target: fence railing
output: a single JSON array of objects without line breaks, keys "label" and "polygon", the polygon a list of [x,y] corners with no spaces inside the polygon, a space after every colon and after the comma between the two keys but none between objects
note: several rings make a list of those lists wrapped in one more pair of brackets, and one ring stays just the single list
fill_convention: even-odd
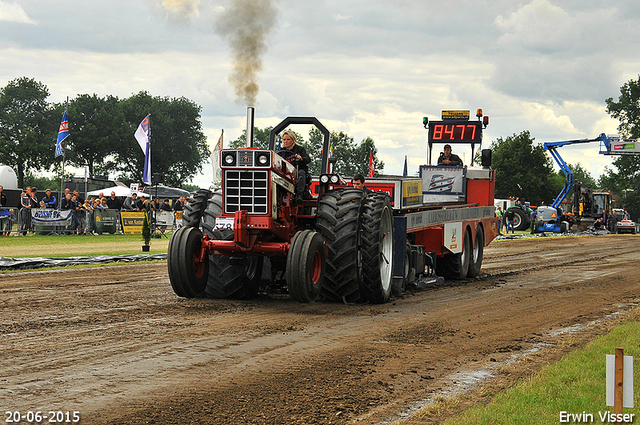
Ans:
[{"label": "fence railing", "polygon": [[[0,235],[7,235],[16,236],[30,234],[42,234],[40,235],[83,233],[88,234],[123,233],[120,211],[107,209],[97,209],[93,211],[84,210],[74,211],[60,211],[53,209],[24,209],[0,207]],[[167,211],[157,211],[150,214],[149,223],[153,232],[164,233],[171,233],[182,225],[182,211],[175,212]]]}]

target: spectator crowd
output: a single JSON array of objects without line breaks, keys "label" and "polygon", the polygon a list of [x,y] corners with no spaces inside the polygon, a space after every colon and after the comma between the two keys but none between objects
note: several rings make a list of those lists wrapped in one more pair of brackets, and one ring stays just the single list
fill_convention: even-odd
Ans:
[{"label": "spectator crowd", "polygon": [[35,234],[35,227],[32,222],[32,214],[35,209],[70,211],[70,222],[68,226],[58,227],[56,232],[68,234],[92,234],[95,230],[95,220],[96,212],[102,210],[114,210],[118,212],[118,224],[120,220],[120,211],[126,211],[147,212],[153,222],[156,213],[163,211],[175,212],[184,210],[186,199],[182,196],[171,204],[169,199],[165,199],[160,203],[158,197],[152,201],[144,195],[138,196],[135,192],[123,200],[113,192],[108,197],[101,193],[96,197],[83,198],[77,189],[73,191],[66,187],[60,203],[50,189],[46,190],[44,195],[39,197],[37,187],[28,187],[21,193],[19,209],[7,207],[7,199],[0,185],[0,236],[9,236],[13,230],[22,235],[30,235]]}]

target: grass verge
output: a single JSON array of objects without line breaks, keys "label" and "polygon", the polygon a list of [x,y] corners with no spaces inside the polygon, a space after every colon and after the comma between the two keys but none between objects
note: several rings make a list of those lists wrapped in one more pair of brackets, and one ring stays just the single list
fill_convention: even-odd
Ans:
[{"label": "grass verge", "polygon": [[[60,258],[76,256],[121,255],[142,254],[142,247],[143,243],[141,235],[102,234],[104,235],[38,235],[14,237],[0,237],[0,256],[13,258],[34,257],[45,257]],[[149,254],[156,254],[167,253],[169,238],[162,237],[161,239],[152,239],[150,244],[151,248]]]},{"label": "grass verge", "polygon": [[[613,413],[613,407],[606,406],[606,389],[605,376],[606,354],[614,354],[616,348],[623,348],[626,356],[634,356],[634,364],[640,357],[640,309],[636,308],[627,315],[626,322],[615,327],[606,334],[588,343],[581,349],[564,356],[561,360],[549,365],[505,391],[499,393],[486,405],[477,405],[456,416],[444,415],[450,418],[443,423],[447,425],[507,424],[540,425],[561,423],[561,412],[572,414],[591,414],[585,420],[573,421],[566,423],[609,423],[601,420],[600,414]],[[425,423],[432,423],[427,418],[444,410],[456,410],[454,400],[440,399],[415,414],[414,418],[406,423],[423,423],[421,417],[425,419]],[[640,392],[636,390],[640,381],[640,367],[634,367],[634,381],[636,389],[634,399],[635,408],[629,409],[625,408],[623,413],[634,414],[634,423],[640,423]]]}]

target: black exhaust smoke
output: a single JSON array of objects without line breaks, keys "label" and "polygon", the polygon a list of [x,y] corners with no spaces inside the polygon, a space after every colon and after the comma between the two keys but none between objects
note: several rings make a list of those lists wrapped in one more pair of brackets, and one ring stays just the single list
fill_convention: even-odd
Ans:
[{"label": "black exhaust smoke", "polygon": [[233,69],[228,79],[234,87],[239,103],[246,105],[255,105],[259,87],[257,75],[262,69],[262,56],[267,49],[267,35],[274,29],[277,16],[277,10],[270,0],[231,0],[229,4],[218,17],[216,24],[216,33],[227,39],[232,50],[233,62]]}]

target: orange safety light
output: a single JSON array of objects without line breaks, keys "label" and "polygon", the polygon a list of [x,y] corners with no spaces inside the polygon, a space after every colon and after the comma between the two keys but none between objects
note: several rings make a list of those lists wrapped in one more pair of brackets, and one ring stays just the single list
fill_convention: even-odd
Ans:
[{"label": "orange safety light", "polygon": [[481,117],[483,116],[483,111],[480,107],[479,109],[477,109],[476,117],[480,118]]}]

